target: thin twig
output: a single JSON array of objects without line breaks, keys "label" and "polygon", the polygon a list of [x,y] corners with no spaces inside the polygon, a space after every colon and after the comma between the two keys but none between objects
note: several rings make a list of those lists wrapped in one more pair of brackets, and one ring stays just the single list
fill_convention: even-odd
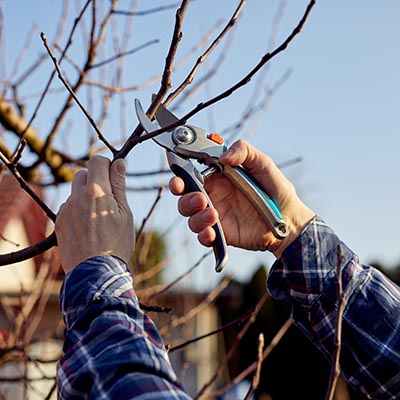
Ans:
[{"label": "thin twig", "polygon": [[[252,121],[252,126],[254,127],[258,121],[254,121],[254,116],[258,113],[261,117],[268,108],[271,101],[274,96],[280,88],[289,78],[292,72],[289,68],[278,80],[277,80],[272,88],[267,91],[263,99],[257,104],[252,105],[248,105],[245,112],[240,117],[237,122],[226,128],[221,131],[221,135],[225,135],[229,132],[233,132],[226,138],[230,143],[234,138],[239,136],[240,131],[243,127],[249,120]],[[250,136],[248,132],[246,136]]]},{"label": "thin twig", "polygon": [[25,139],[23,137],[20,141],[19,147],[17,149],[16,154],[14,157],[12,161],[12,165],[16,168],[18,164],[22,157],[22,155],[27,143]]},{"label": "thin twig", "polygon": [[222,291],[229,285],[232,280],[232,276],[226,276],[218,285],[218,286],[209,293],[204,301],[194,307],[191,308],[188,312],[181,316],[177,318],[172,320],[169,324],[165,326],[160,329],[160,334],[162,335],[166,333],[166,331],[172,327],[176,327],[185,323],[197,315],[215,301]]},{"label": "thin twig", "polygon": [[141,50],[154,44],[159,43],[159,39],[155,39],[147,42],[133,49],[126,51],[122,53],[119,53],[110,58],[107,59],[99,62],[90,66],[90,69],[93,69],[101,67],[107,64],[120,59],[121,58],[135,53]]},{"label": "thin twig", "polygon": [[336,281],[336,290],[338,302],[338,307],[335,324],[335,330],[334,345],[332,357],[332,363],[328,387],[325,399],[328,400],[333,400],[338,379],[341,373],[340,360],[341,347],[342,321],[346,301],[343,290],[342,283],[343,253],[343,249],[341,245],[337,245],[337,258]]},{"label": "thin twig", "polygon": [[[31,126],[33,122],[36,117],[40,107],[48,91],[53,80],[55,75],[55,70],[51,74],[49,79],[44,89],[31,117],[24,131],[21,136],[21,139]],[[72,38],[79,23],[82,17],[88,6],[92,0],[87,0],[79,15],[75,20],[65,47],[61,55],[59,62],[61,62],[67,51],[69,47],[72,43]]]},{"label": "thin twig", "polygon": [[53,62],[57,72],[60,80],[68,91],[88,120],[92,126],[96,133],[98,137],[107,147],[114,155],[116,151],[114,147],[105,137],[99,129],[90,114],[85,108],[79,100],[70,86],[64,77],[59,66],[59,63],[57,59],[54,55],[48,44],[46,36],[42,31],[41,36],[42,40],[47,51]]},{"label": "thin twig", "polygon": [[197,395],[196,399],[200,400],[205,398],[206,391],[208,390],[221,373],[226,366],[233,355],[244,336],[250,327],[255,321],[256,317],[257,316],[268,297],[266,292],[263,297],[259,300],[250,318],[246,324],[241,330],[238,335],[236,339],[225,356],[221,361],[218,366],[216,370],[210,379],[202,388]]},{"label": "thin twig", "polygon": [[202,263],[205,258],[212,254],[212,251],[208,251],[210,252],[205,253],[195,264],[182,274],[170,283],[164,286],[161,290],[157,292],[152,294],[149,298],[151,299],[159,296],[167,291],[177,284],[189,275]]},{"label": "thin twig", "polygon": [[[86,52],[87,56],[83,68],[79,71],[78,78],[70,90],[74,93],[77,93],[79,89],[83,84],[85,79],[96,56],[98,49],[104,38],[107,25],[112,15],[116,2],[114,1],[110,2],[110,9],[99,25],[100,24],[96,38],[95,35],[97,25],[96,4],[93,0],[89,0],[92,4],[91,30],[88,39],[88,48]],[[77,98],[70,94],[64,104],[47,136],[44,148],[36,164],[36,165],[40,163],[42,158],[53,141],[57,132],[62,122],[71,106],[72,102]],[[113,154],[112,147],[107,146]],[[93,127],[93,121],[89,120]]]},{"label": "thin twig", "polygon": [[2,97],[5,97],[8,90],[11,84],[10,83],[13,76],[17,74],[18,69],[30,45],[30,43],[34,35],[33,36],[34,31],[38,28],[36,26],[32,26],[31,30],[28,32],[25,44],[22,49],[14,64],[12,71],[10,75],[10,79],[5,81],[5,83],[2,92]]},{"label": "thin twig", "polygon": [[148,171],[138,172],[127,172],[126,176],[129,177],[145,177],[163,174],[170,174],[171,172],[171,170],[166,168],[165,169],[161,169]]},{"label": "thin twig", "polygon": [[[172,67],[178,47],[182,37],[182,28],[184,17],[190,0],[182,0],[180,7],[176,12],[174,29],[162,76],[160,88],[157,93],[153,98],[152,102],[147,111],[148,118],[152,119],[162,100],[170,88],[171,86],[171,81]],[[132,148],[142,141],[138,141],[143,132],[143,128],[139,124],[127,140],[120,150],[114,153],[114,158],[125,158]]]},{"label": "thin twig", "polygon": [[[248,367],[239,374],[226,385],[226,386],[219,390],[212,393],[209,397],[215,398],[223,395],[233,387],[243,380],[251,373],[257,368],[257,362],[255,361]],[[292,318],[288,318],[288,319],[282,326],[271,341],[269,345],[265,349],[262,356],[263,362],[269,355],[289,329],[293,324]]]},{"label": "thin twig", "polygon": [[169,307],[165,307],[154,305],[150,305],[139,302],[139,306],[143,311],[150,312],[164,313],[168,313],[173,309]]},{"label": "thin twig", "polygon": [[264,336],[261,332],[258,338],[258,347],[256,365],[256,370],[252,380],[252,382],[246,395],[245,400],[250,400],[252,396],[257,388],[259,384],[260,378],[261,368],[263,359],[262,359],[264,343]]},{"label": "thin twig", "polygon": [[118,15],[133,16],[144,16],[155,13],[167,10],[174,9],[180,4],[178,3],[173,3],[173,4],[161,6],[150,9],[139,11],[132,11],[116,10],[115,9],[114,14]]},{"label": "thin twig", "polygon": [[172,129],[184,123],[193,116],[202,110],[229,96],[236,91],[250,82],[252,79],[262,67],[287,48],[288,46],[301,31],[313,7],[316,3],[316,0],[311,0],[306,9],[304,15],[288,37],[283,41],[281,45],[271,52],[266,53],[252,70],[238,82],[223,92],[211,99],[199,104],[176,122],[147,134],[135,138],[131,144],[135,145]]},{"label": "thin twig", "polygon": [[8,169],[12,173],[19,183],[22,189],[26,191],[31,198],[37,203],[47,216],[51,220],[55,223],[56,215],[42,200],[31,188],[27,183],[21,176],[13,162],[8,159],[1,151],[0,153],[0,159]]},{"label": "thin twig", "polygon": [[145,228],[146,224],[153,213],[155,211],[156,207],[161,199],[163,191],[165,187],[161,186],[158,190],[157,196],[152,205],[150,208],[149,212],[147,214],[144,218],[140,227],[137,234],[137,238],[136,241],[139,242]]},{"label": "thin twig", "polygon": [[221,332],[233,326],[240,325],[250,317],[253,310],[250,310],[241,316],[230,322],[226,324],[221,327],[209,332],[206,334],[197,337],[179,344],[175,346],[169,348],[169,353],[180,350],[188,346],[189,345],[206,338]]},{"label": "thin twig", "polygon": [[233,15],[227,24],[218,36],[206,50],[197,60],[194,66],[188,75],[175,91],[169,95],[165,102],[166,106],[178,96],[187,86],[191,84],[196,73],[202,64],[215,49],[224,37],[233,27],[236,23],[240,14],[243,9],[245,5],[247,0],[241,0]]}]

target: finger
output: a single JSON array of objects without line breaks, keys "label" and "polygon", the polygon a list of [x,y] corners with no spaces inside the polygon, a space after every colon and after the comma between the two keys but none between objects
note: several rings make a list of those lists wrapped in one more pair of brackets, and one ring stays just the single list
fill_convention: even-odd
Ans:
[{"label": "finger", "polygon": [[197,212],[203,210],[207,207],[207,198],[203,193],[199,192],[193,192],[182,196],[178,202],[178,210],[182,216],[191,216]]},{"label": "finger", "polygon": [[238,140],[231,145],[229,149],[222,154],[219,160],[222,164],[229,165],[239,165],[246,161],[248,155],[251,151],[249,143],[243,140]]},{"label": "finger", "polygon": [[170,181],[169,184],[169,188],[172,194],[177,195],[181,195],[183,194],[185,189],[184,182],[181,178],[177,177],[173,177]]},{"label": "finger", "polygon": [[71,195],[75,196],[81,194],[84,187],[85,187],[87,180],[87,171],[82,169],[75,173],[71,186]]},{"label": "finger", "polygon": [[105,194],[112,194],[109,172],[110,166],[110,160],[104,157],[100,156],[94,156],[88,161],[87,182],[87,187],[91,188],[94,192],[94,196],[101,196]]},{"label": "finger", "polygon": [[260,165],[265,166],[271,163],[270,158],[246,141],[241,139],[233,143],[233,145],[219,158],[222,164],[235,166],[242,165],[250,172],[253,170],[258,170],[260,167]]},{"label": "finger", "polygon": [[236,165],[241,165],[261,184],[263,189],[266,190],[269,195],[275,195],[284,188],[287,188],[289,183],[283,174],[270,157],[260,151],[246,141],[244,140],[238,140],[220,157],[220,161],[222,164],[235,166]]},{"label": "finger", "polygon": [[110,183],[112,192],[118,204],[124,208],[124,209],[128,209],[128,203],[126,193],[126,162],[122,159],[117,159],[111,164],[110,169]]},{"label": "finger", "polygon": [[206,227],[206,228],[199,232],[198,235],[198,239],[201,244],[208,247],[212,246],[214,241],[215,241],[216,235],[215,230],[211,227]]},{"label": "finger", "polygon": [[217,211],[213,208],[206,208],[206,209],[198,212],[189,218],[189,227],[193,232],[198,233],[203,230],[214,225],[218,220],[218,215]]}]

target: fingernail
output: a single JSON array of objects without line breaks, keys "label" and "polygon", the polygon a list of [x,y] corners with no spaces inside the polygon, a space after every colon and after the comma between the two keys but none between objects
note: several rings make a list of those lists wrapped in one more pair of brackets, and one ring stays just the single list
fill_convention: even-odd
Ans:
[{"label": "fingernail", "polygon": [[229,149],[223,153],[222,156],[224,158],[228,158],[232,157],[235,153],[235,151],[233,149]]}]

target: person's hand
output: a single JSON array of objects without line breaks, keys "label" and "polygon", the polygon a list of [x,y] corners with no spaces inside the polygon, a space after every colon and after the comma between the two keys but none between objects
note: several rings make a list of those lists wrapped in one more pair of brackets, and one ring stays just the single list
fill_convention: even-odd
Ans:
[{"label": "person's hand", "polygon": [[173,194],[181,196],[178,202],[178,210],[184,216],[189,217],[189,228],[198,235],[199,242],[206,246],[211,246],[215,238],[215,232],[212,227],[219,217],[228,244],[250,250],[270,250],[278,259],[284,250],[298,235],[305,226],[316,216],[298,197],[294,187],[287,179],[268,156],[259,151],[244,140],[238,140],[220,158],[221,164],[234,166],[241,165],[248,171],[269,195],[280,209],[281,213],[289,228],[289,236],[282,240],[276,239],[258,213],[240,191],[233,186],[222,174],[215,174],[206,181],[205,188],[215,208],[207,207],[206,197],[200,192],[184,194],[184,183],[179,177],[174,177],[170,182],[170,189]]},{"label": "person's hand", "polygon": [[117,160],[111,164],[109,160],[100,156],[95,156],[88,161],[88,170],[81,170],[77,172],[72,182],[71,195],[61,207],[57,216],[55,226],[62,266],[66,273],[81,262],[91,257],[99,255],[114,255],[128,262],[132,254],[134,243],[134,233],[133,216],[128,204],[126,196],[125,173],[125,160]]}]

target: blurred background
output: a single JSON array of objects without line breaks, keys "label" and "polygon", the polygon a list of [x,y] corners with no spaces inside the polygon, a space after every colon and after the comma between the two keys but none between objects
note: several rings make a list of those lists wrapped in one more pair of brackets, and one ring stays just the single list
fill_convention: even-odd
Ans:
[{"label": "blurred background", "polygon": [[[382,2],[338,0],[334,2],[317,2],[300,33],[246,85],[221,101],[195,115],[190,123],[224,136],[229,143],[244,138],[271,156],[293,182],[304,201],[330,224],[344,241],[367,263],[373,263],[397,280],[399,273],[399,211],[399,106],[400,76],[399,27],[400,3],[394,0]],[[69,194],[71,176],[91,155],[99,153],[111,158],[111,154],[96,137],[93,129],[56,75],[38,108],[40,98],[55,67],[44,46],[40,33],[44,33],[55,56],[58,60],[68,44],[68,50],[60,65],[63,75],[109,141],[118,149],[138,124],[132,102],[138,97],[146,109],[151,104],[151,94],[157,92],[173,32],[177,2],[156,0],[111,2],[2,0],[0,4],[1,152],[12,155],[18,147],[19,137],[29,120],[35,134],[22,153],[19,169],[55,212]],[[225,322],[217,301],[204,300],[226,280],[231,280],[240,288],[233,296],[228,286],[219,291],[242,304],[236,308],[238,315],[253,305],[245,293],[256,275],[265,283],[265,274],[275,260],[271,255],[229,248],[230,260],[222,274],[215,274],[213,255],[199,244],[176,209],[176,199],[165,188],[170,178],[164,151],[150,140],[135,147],[127,157],[129,198],[140,234],[139,246],[132,260],[132,267],[138,275],[154,271],[137,279],[137,288],[146,299],[161,291],[159,299],[176,304],[167,296],[166,285],[171,284],[170,293],[198,293],[199,298],[178,313],[186,313],[197,301],[215,304],[214,324],[201,323],[211,329]],[[193,82],[169,106],[177,116],[183,116],[198,104],[217,95],[241,80],[260,60],[263,55],[279,46],[290,34],[304,14],[308,1],[245,1],[237,20],[218,46],[201,64]],[[194,0],[190,2],[182,27],[182,39],[179,44],[171,77],[172,91],[182,83],[200,56],[225,27],[239,5],[239,1]],[[51,224],[44,230],[36,219],[25,218],[34,213],[29,206],[16,205],[14,195],[5,203],[11,187],[2,172],[3,195],[0,200],[1,253],[14,251],[51,232]],[[3,292],[13,299],[3,322],[14,324],[23,307],[16,299],[22,289],[34,305],[28,309],[34,319],[41,300],[30,297],[38,286],[37,275],[42,268],[36,265],[2,267]],[[62,323],[57,320],[57,293],[62,276],[57,269],[57,254],[39,260],[49,266],[42,280],[55,279],[48,296],[54,303],[54,326],[45,328],[51,338],[56,329],[58,339],[62,340]],[[276,305],[273,327],[266,336],[274,335],[290,312],[282,305]],[[25,335],[20,327],[12,346],[23,336],[24,343],[41,334],[42,330]],[[284,394],[272,398],[312,398],[313,394]],[[249,360],[230,364],[231,373],[244,369]],[[5,349],[10,347],[9,328],[4,328]],[[197,391],[205,379],[196,377],[192,393]],[[274,360],[283,359],[285,369],[290,362],[278,355]],[[229,344],[229,333],[219,339]],[[188,363],[188,355],[175,362]],[[50,146],[40,154],[46,139]],[[309,348],[295,341],[297,349]],[[93,30],[93,11],[98,19]],[[42,306],[42,317],[50,318]],[[272,393],[274,389],[268,386],[264,392]],[[21,317],[21,326],[30,325]],[[77,19],[87,3],[88,9]],[[26,271],[32,270],[30,281]],[[113,12],[106,18],[113,4]]]}]

